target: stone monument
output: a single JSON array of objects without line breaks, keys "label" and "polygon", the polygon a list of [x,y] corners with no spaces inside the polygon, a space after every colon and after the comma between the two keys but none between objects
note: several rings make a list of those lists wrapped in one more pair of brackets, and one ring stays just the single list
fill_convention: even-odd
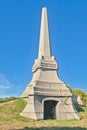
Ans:
[{"label": "stone monument", "polygon": [[37,120],[42,119],[55,119],[59,120],[66,119],[80,119],[79,115],[74,106],[72,100],[72,94],[68,88],[66,86],[59,78],[57,74],[58,69],[58,65],[55,59],[51,54],[50,39],[49,35],[48,20],[47,13],[47,9],[44,7],[42,10],[42,14],[41,25],[40,34],[39,49],[38,58],[36,59],[32,69],[33,75],[33,77],[31,81],[27,86],[21,97],[28,102],[26,106],[20,115],[26,117]]}]

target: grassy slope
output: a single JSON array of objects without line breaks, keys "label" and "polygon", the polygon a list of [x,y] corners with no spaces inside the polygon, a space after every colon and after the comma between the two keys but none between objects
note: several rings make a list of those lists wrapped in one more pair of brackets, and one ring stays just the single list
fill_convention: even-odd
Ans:
[{"label": "grassy slope", "polygon": [[22,111],[26,104],[26,102],[21,99],[16,99],[14,100],[2,103],[0,103],[0,130],[14,130],[12,129],[20,130],[18,129],[23,130],[87,130],[87,109],[83,112],[80,113],[82,118],[78,121],[79,120],[67,120],[69,121],[65,120],[61,121],[55,120],[44,120],[36,121],[32,120],[19,116],[19,113]]}]

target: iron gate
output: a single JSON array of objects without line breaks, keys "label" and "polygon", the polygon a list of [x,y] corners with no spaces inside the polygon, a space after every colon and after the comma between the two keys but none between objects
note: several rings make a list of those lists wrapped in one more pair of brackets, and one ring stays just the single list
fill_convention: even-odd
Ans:
[{"label": "iron gate", "polygon": [[53,100],[46,100],[44,103],[44,119],[56,119],[56,106],[58,102]]}]

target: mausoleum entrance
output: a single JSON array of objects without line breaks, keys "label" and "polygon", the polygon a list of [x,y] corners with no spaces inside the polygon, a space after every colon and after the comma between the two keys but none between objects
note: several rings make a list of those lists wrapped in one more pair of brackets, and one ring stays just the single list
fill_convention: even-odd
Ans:
[{"label": "mausoleum entrance", "polygon": [[51,100],[47,100],[45,101],[44,102],[44,119],[56,119],[56,108],[58,101]]}]

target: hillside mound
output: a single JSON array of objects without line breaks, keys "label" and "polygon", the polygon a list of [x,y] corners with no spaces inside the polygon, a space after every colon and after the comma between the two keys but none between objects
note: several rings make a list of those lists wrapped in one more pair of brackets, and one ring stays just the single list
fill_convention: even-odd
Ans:
[{"label": "hillside mound", "polygon": [[43,120],[37,121],[26,118],[19,115],[20,113],[24,108],[26,104],[27,103],[23,100],[19,98],[20,99],[17,99],[5,101],[1,103],[0,104],[0,130],[87,130],[87,108],[86,108],[83,110],[85,111],[80,113],[81,117],[81,120],[60,120],[62,121],[58,120]]}]

